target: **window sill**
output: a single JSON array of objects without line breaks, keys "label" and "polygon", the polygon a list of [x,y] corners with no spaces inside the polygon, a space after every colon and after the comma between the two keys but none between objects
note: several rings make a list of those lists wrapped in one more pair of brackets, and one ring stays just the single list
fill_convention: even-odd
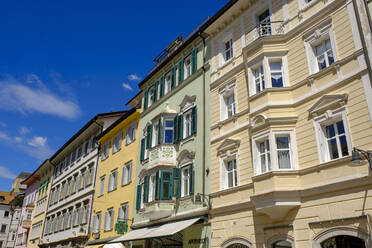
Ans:
[{"label": "window sill", "polygon": [[105,232],[109,232],[113,230],[113,228],[109,229],[103,231]]},{"label": "window sill", "polygon": [[120,185],[123,187],[128,185],[131,184],[132,181],[128,181],[130,182]]},{"label": "window sill", "polygon": [[217,70],[221,70],[228,66],[229,64],[233,64],[234,65],[235,58],[233,55],[233,57],[226,61],[224,61],[218,66]]},{"label": "window sill", "polygon": [[309,3],[303,3],[299,11],[300,12],[306,11],[308,9],[312,6],[319,1],[321,0],[313,0]]},{"label": "window sill", "polygon": [[180,144],[183,145],[186,143],[187,143],[194,140],[196,135],[197,134],[194,134],[180,141]]},{"label": "window sill", "polygon": [[98,197],[96,198],[99,198],[103,196],[105,194],[101,194],[96,196]]},{"label": "window sill", "polygon": [[117,153],[122,149],[120,147],[119,149],[114,152],[113,150],[112,155],[116,154]]},{"label": "window sill", "polygon": [[117,188],[113,188],[115,189],[108,190],[108,194],[109,193],[113,192],[117,190]]},{"label": "window sill", "polygon": [[133,143],[134,143],[136,139],[134,139],[130,142],[125,144],[127,146],[128,146]]}]

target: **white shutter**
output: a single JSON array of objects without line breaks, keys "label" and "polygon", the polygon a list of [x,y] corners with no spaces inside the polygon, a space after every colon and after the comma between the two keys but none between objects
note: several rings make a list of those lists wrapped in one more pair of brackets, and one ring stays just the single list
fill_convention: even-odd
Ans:
[{"label": "white shutter", "polygon": [[122,131],[120,131],[117,138],[117,150],[120,150],[121,149],[122,137],[123,134]]},{"label": "white shutter", "polygon": [[125,205],[125,206],[124,221],[127,222],[128,222],[128,215],[129,209],[129,205]]},{"label": "white shutter", "polygon": [[113,174],[113,181],[114,179],[113,185],[113,189],[116,189],[117,187],[117,181],[118,171],[114,171]]},{"label": "white shutter", "polygon": [[226,175],[225,164],[223,160],[221,162],[221,173],[220,171],[221,175],[221,189],[225,189],[226,187]]},{"label": "white shutter", "polygon": [[105,213],[104,222],[104,230],[108,230],[108,220],[109,222],[108,218],[109,212],[107,212]]},{"label": "white shutter", "polygon": [[128,184],[131,180],[132,176],[132,163],[129,164],[127,182]]},{"label": "white shutter", "polygon": [[96,214],[93,218],[93,221],[92,226],[93,232],[98,232],[98,228],[97,227],[98,219]]}]

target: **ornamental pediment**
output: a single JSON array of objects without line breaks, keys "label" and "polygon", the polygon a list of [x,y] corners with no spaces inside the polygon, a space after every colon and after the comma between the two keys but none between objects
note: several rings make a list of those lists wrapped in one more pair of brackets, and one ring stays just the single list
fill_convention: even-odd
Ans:
[{"label": "ornamental pediment", "polygon": [[194,152],[190,150],[182,150],[178,156],[177,160],[178,162],[178,164],[184,164],[192,162],[195,157],[195,152]]},{"label": "ornamental pediment", "polygon": [[232,139],[225,139],[220,145],[219,147],[218,145],[217,151],[220,152],[228,150],[234,150],[238,148],[240,144],[240,140]]},{"label": "ornamental pediment", "polygon": [[347,94],[340,94],[336,95],[325,95],[320,98],[308,111],[310,116],[316,116],[325,111],[341,107],[345,105],[347,100],[348,96]]},{"label": "ornamental pediment", "polygon": [[185,95],[185,96],[179,106],[180,106],[181,111],[185,110],[193,106],[194,106],[195,101],[196,99],[196,95],[191,96],[187,95]]}]

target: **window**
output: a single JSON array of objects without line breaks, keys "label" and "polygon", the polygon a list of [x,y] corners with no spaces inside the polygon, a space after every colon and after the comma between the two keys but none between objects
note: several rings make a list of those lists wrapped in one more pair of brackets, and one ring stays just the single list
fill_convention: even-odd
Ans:
[{"label": "window", "polygon": [[150,202],[155,200],[157,198],[155,197],[156,191],[156,174],[152,174],[150,177],[149,184],[149,192],[148,201]]},{"label": "window", "polygon": [[225,173],[225,188],[230,188],[238,186],[238,173],[237,168],[236,159],[229,159],[224,161]]},{"label": "window", "polygon": [[258,68],[253,71],[256,93],[258,93],[264,90],[265,88],[265,82],[263,66],[261,64]]},{"label": "window", "polygon": [[123,132],[119,132],[119,133],[115,135],[113,142],[113,146],[112,151],[113,154],[120,150],[121,149],[122,133]]},{"label": "window", "polygon": [[283,87],[283,81],[282,66],[282,62],[281,60],[279,61],[273,61],[269,62],[270,72],[271,79],[271,83],[272,87]]},{"label": "window", "polygon": [[229,60],[233,57],[233,43],[232,39],[229,39],[228,41],[224,43],[224,56],[225,62]]},{"label": "window", "polygon": [[110,208],[112,209],[107,209],[109,210],[105,213],[104,228],[105,231],[112,230],[113,224],[114,213],[114,209]]},{"label": "window", "polygon": [[184,132],[183,137],[187,138],[188,137],[192,135],[192,116],[191,111],[189,111],[184,114]]},{"label": "window", "polygon": [[4,216],[5,218],[9,217],[9,211],[4,211]]},{"label": "window", "polygon": [[93,231],[94,233],[98,233],[100,230],[102,215],[102,213],[101,212],[97,212],[93,219]]},{"label": "window", "polygon": [[26,220],[31,220],[32,218],[32,210],[27,210],[26,213]]},{"label": "window", "polygon": [[167,94],[171,89],[171,72],[170,72],[166,74],[165,77],[165,85],[164,94]]},{"label": "window", "polygon": [[124,167],[122,169],[122,185],[125,185],[130,183],[132,179],[132,162],[127,162],[129,163],[126,163]]},{"label": "window", "polygon": [[82,155],[82,146],[79,146],[77,149],[76,155],[77,153],[77,159],[79,159]]},{"label": "window", "polygon": [[125,221],[127,224],[128,220],[129,206],[128,204],[123,204],[119,207],[118,216],[118,221]]},{"label": "window", "polygon": [[104,191],[105,180],[105,176],[102,176],[100,179],[100,187],[98,196],[99,196],[103,195]]},{"label": "window", "polygon": [[136,132],[137,122],[132,123],[127,129],[126,132],[126,145],[130,144],[131,143],[135,140]]},{"label": "window", "polygon": [[254,162],[255,170],[256,174],[261,174],[269,171],[276,170],[288,170],[296,168],[297,162],[297,152],[295,139],[295,135],[294,131],[278,131],[272,132],[256,138],[254,138]]},{"label": "window", "polygon": [[184,60],[184,79],[189,78],[187,77],[191,76],[192,72],[192,66],[191,59],[191,55],[187,56]]},{"label": "window", "polygon": [[326,39],[319,44],[315,46],[314,47],[314,52],[316,57],[318,68],[319,71],[329,66],[334,63],[334,58],[331,45],[330,39]]},{"label": "window", "polygon": [[154,102],[155,92],[154,87],[150,87],[148,91],[148,107],[152,105]]},{"label": "window", "polygon": [[173,119],[164,119],[164,143],[167,144],[172,144],[174,141],[174,123]]},{"label": "window", "polygon": [[162,200],[170,200],[172,197],[173,192],[172,183],[173,178],[172,177],[172,171],[161,171],[161,188],[160,190],[161,194],[160,196]]},{"label": "window", "polygon": [[113,171],[112,171],[109,177],[108,192],[115,190],[117,186],[117,181],[118,171],[117,169]]},{"label": "window", "polygon": [[156,122],[152,125],[153,127],[153,129],[152,134],[153,132],[152,138],[152,142],[151,140],[152,144],[151,147],[153,147],[159,144],[159,138],[160,132],[159,134],[160,128],[160,121],[154,121]]},{"label": "window", "polygon": [[259,36],[259,37],[264,36],[271,35],[271,28],[270,17],[270,13],[269,9],[268,9],[264,11],[264,12],[257,16],[258,22],[259,23],[257,31]]},{"label": "window", "polygon": [[190,168],[191,168],[190,166],[186,166],[181,169],[182,184],[181,189],[181,195],[182,197],[190,195],[190,175],[192,172]]},{"label": "window", "polygon": [[290,242],[286,240],[281,240],[279,241],[275,241],[277,242],[273,243],[271,247],[274,248],[292,248],[292,246],[291,242]]},{"label": "window", "polygon": [[110,140],[107,140],[104,145],[103,144],[102,151],[101,160],[105,160],[108,157],[109,153],[110,144]]},{"label": "window", "polygon": [[235,88],[235,84],[232,84],[227,86],[220,91],[221,96],[221,120],[224,120],[229,118],[235,115],[236,113],[236,105]]},{"label": "window", "polygon": [[1,231],[1,233],[5,233],[6,231],[6,229],[7,225],[3,225],[5,224],[1,225],[0,233]]}]

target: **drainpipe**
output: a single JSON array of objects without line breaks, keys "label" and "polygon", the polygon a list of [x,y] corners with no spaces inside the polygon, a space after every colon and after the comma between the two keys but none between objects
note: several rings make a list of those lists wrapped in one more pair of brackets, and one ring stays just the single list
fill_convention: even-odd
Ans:
[{"label": "drainpipe", "polygon": [[206,97],[205,75],[205,71],[206,71],[204,66],[206,61],[205,54],[205,38],[202,33],[202,32],[199,31],[198,35],[202,38],[203,47],[202,50],[203,63],[202,67],[203,71],[203,117],[203,149],[202,147],[203,160],[202,165],[203,163],[203,171],[202,176],[203,174],[202,186],[203,202],[205,202],[205,184],[206,168],[206,153],[205,155],[206,147],[206,110],[205,112],[206,104]]},{"label": "drainpipe", "polygon": [[[364,35],[363,36],[363,31],[359,13],[358,10],[358,6],[356,0],[352,0],[354,12],[355,12],[356,20],[360,38],[361,40],[363,50],[366,63],[371,86],[372,88],[372,73],[371,64],[369,59],[368,52]],[[369,17],[368,7],[367,5],[366,11],[369,19]]]},{"label": "drainpipe", "polygon": [[368,21],[370,30],[372,33],[372,24],[370,12],[368,6],[367,0],[363,0],[363,1],[366,11]]}]

